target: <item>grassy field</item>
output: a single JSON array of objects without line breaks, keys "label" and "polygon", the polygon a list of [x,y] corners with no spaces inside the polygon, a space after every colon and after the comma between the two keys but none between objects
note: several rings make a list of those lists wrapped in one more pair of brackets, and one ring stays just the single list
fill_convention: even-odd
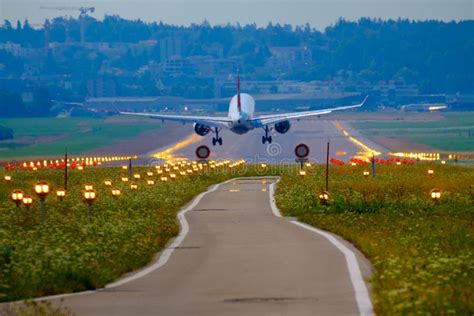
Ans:
[{"label": "grassy field", "polygon": [[389,137],[405,138],[415,143],[427,145],[439,150],[452,151],[474,151],[474,112],[465,112],[463,113],[453,112],[442,113],[442,118],[438,120],[430,120],[430,114],[426,115],[427,121],[421,121],[417,115],[418,120],[412,120],[408,117],[402,121],[360,121],[352,122],[351,125],[365,135],[372,137],[382,136]]},{"label": "grassy field", "polygon": [[[69,193],[63,203],[57,200],[53,191],[46,200],[47,216],[45,224],[39,224],[39,204],[36,200],[30,210],[22,207],[18,219],[14,204],[8,197],[12,190],[18,188],[32,195],[33,184],[39,179],[48,180],[54,190],[62,185],[63,173],[56,170],[40,170],[36,172],[17,170],[13,172],[11,182],[2,181],[0,189],[0,302],[24,298],[91,289],[101,287],[128,271],[134,270],[148,263],[151,259],[179,230],[176,218],[176,211],[200,192],[204,191],[211,184],[220,182],[236,175],[231,172],[224,173],[219,171],[189,176],[179,176],[176,181],[161,183],[158,176],[152,176],[159,182],[153,186],[148,186],[144,178],[148,178],[144,168],[134,168],[135,173],[139,172],[142,176],[137,190],[130,190],[129,185],[120,181],[122,175],[128,173],[119,168],[101,168],[70,171]],[[86,182],[92,183],[98,192],[98,198],[89,214],[87,205],[81,201],[81,192]],[[112,197],[110,189],[103,184],[104,179],[111,179],[116,187],[122,190],[123,194],[119,199]]]},{"label": "grassy field", "polygon": [[[296,168],[275,169],[271,165],[263,174],[281,174],[282,178],[277,188],[276,199],[279,207],[285,215],[298,217],[301,221],[338,234],[356,245],[372,262],[376,270],[371,280],[375,309],[379,315],[432,314],[458,314],[473,315],[474,303],[474,169],[450,165],[420,163],[415,165],[389,166],[377,166],[377,177],[365,179],[362,175],[363,166],[333,166],[330,171],[330,184],[331,200],[328,206],[320,205],[314,196],[324,187],[324,169],[320,166],[311,167],[306,178],[297,175]],[[69,196],[62,202],[57,201],[51,193],[47,200],[47,219],[45,224],[39,225],[39,207],[36,201],[30,210],[22,208],[19,219],[8,194],[15,188],[20,188],[31,194],[34,182],[39,179],[47,179],[55,189],[62,184],[62,172],[55,170],[41,170],[36,172],[17,170],[12,173],[13,179],[0,187],[0,301],[91,289],[104,286],[124,273],[145,265],[179,230],[175,216],[179,208],[210,185],[235,176],[256,175],[256,170],[252,165],[245,170],[213,173],[182,177],[174,182],[145,186],[146,168],[133,168],[142,175],[139,190],[131,191],[128,185],[119,181],[121,176],[127,173],[119,168],[101,168],[71,171]],[[98,198],[89,217],[88,208],[81,200],[81,191],[85,182],[91,182],[98,191]],[[124,193],[116,200],[102,181],[108,177]],[[442,189],[442,198],[438,204],[430,200],[427,193],[434,188]],[[428,167],[436,170],[433,178],[427,175]]]},{"label": "grassy field", "polygon": [[120,119],[80,118],[74,118],[67,117],[63,118],[42,118],[0,119],[0,124],[13,129],[15,140],[0,141],[0,156],[4,158],[38,156],[45,156],[63,155],[66,146],[70,154],[79,154],[94,149],[109,145],[115,141],[127,139],[135,137],[147,131],[159,129],[161,125],[157,121],[146,118],[129,118],[121,117]]},{"label": "grassy field", "polygon": [[[311,170],[311,175],[301,180],[295,173],[284,175],[278,186],[276,198],[278,205],[285,215],[298,217],[301,221],[338,234],[355,244],[372,262],[376,270],[371,281],[373,288],[373,297],[376,313],[380,315],[404,315],[409,314],[432,315],[471,315],[474,311],[474,212],[474,169],[449,165],[418,164],[411,166],[381,166],[377,168],[377,177],[365,179],[362,175],[363,167],[341,166],[331,168],[329,189],[332,195],[330,205],[321,206],[315,197],[324,186],[324,173],[321,166]],[[434,204],[427,196],[433,187],[442,190],[442,200]],[[426,174],[429,167],[435,169],[435,175],[431,178]]]}]

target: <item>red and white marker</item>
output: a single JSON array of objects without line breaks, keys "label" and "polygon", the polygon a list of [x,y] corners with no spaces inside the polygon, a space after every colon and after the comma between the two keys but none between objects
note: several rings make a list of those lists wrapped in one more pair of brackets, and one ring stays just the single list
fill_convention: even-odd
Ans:
[{"label": "red and white marker", "polygon": [[297,158],[300,159],[304,159],[308,156],[310,151],[308,146],[307,145],[302,143],[303,144],[298,144],[295,148],[294,152]]},{"label": "red and white marker", "polygon": [[197,147],[195,153],[197,158],[202,159],[207,159],[210,155],[210,151],[209,147],[208,147],[204,145],[200,145],[202,146]]}]

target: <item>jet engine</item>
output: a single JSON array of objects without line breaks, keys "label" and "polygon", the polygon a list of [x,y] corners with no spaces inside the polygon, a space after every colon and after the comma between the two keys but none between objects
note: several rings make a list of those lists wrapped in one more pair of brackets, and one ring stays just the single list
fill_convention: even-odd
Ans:
[{"label": "jet engine", "polygon": [[279,133],[283,134],[289,131],[290,127],[290,122],[287,120],[275,124],[275,130]]},{"label": "jet engine", "polygon": [[196,123],[194,125],[194,129],[196,133],[197,134],[201,136],[205,136],[206,135],[210,132],[211,128],[208,126],[202,124]]}]

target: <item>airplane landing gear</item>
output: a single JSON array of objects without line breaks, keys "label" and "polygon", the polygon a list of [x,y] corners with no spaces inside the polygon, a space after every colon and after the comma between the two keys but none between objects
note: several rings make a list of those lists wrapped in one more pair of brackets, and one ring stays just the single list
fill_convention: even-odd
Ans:
[{"label": "airplane landing gear", "polygon": [[268,126],[267,124],[264,128],[265,132],[265,134],[266,135],[262,136],[262,144],[265,144],[267,141],[270,145],[272,142],[272,136],[270,136],[268,135],[271,130]]},{"label": "airplane landing gear", "polygon": [[214,147],[217,143],[220,145],[222,145],[223,141],[222,142],[222,137],[219,137],[219,129],[216,127],[214,131],[214,132],[216,135],[216,136],[212,138],[212,143]]}]

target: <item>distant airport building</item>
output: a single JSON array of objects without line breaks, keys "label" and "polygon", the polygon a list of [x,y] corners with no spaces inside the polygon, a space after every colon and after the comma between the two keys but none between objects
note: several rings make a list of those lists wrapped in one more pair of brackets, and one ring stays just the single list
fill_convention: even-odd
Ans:
[{"label": "distant airport building", "polygon": [[164,62],[172,58],[181,58],[182,56],[182,43],[180,38],[172,37],[166,37],[168,38],[164,38],[159,41],[160,53],[160,59],[163,63]]}]

